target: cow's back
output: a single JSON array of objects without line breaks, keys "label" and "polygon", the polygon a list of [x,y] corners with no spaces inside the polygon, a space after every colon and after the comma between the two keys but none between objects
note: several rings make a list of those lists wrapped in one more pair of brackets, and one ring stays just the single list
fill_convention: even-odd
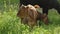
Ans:
[{"label": "cow's back", "polygon": [[20,0],[20,4],[28,5],[29,4],[34,5],[38,4],[40,7],[45,8],[52,8],[57,7],[55,6],[59,3],[58,2],[57,0]]}]

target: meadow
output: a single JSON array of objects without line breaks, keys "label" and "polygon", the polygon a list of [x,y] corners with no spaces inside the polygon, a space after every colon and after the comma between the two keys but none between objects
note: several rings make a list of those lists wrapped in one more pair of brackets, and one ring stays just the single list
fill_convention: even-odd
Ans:
[{"label": "meadow", "polygon": [[41,26],[38,26],[34,27],[34,28],[31,33],[29,30],[29,26],[22,24],[21,24],[20,20],[17,16],[16,13],[17,15],[18,10],[19,6],[18,8],[19,4],[19,0],[12,0],[14,1],[10,0],[0,0],[0,34],[60,34],[60,16],[55,9],[53,9],[49,10],[48,19],[49,17],[49,25],[45,25],[42,21],[41,24]]}]

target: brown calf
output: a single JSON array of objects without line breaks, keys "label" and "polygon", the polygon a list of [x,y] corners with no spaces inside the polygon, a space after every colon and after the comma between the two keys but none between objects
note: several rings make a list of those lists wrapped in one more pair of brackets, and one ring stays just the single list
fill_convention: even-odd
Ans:
[{"label": "brown calf", "polygon": [[17,16],[21,18],[21,22],[24,22],[22,23],[27,24],[31,27],[35,26],[37,24],[37,20],[41,20],[46,23],[45,24],[49,23],[48,22],[48,18],[46,14],[44,14],[46,15],[42,14],[36,10],[37,6],[33,6],[31,5],[23,6],[23,4],[20,8],[19,13],[18,11]]}]

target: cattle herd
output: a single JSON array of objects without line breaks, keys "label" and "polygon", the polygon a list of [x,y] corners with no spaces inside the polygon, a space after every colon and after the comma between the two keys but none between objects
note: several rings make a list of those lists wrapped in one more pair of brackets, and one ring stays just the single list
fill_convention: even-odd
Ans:
[{"label": "cattle herd", "polygon": [[[17,15],[20,19],[21,17],[21,23],[29,25],[32,29],[33,27],[33,26],[37,25],[37,21],[40,20],[38,21],[43,21],[47,26],[48,22],[48,15],[47,17],[48,13],[48,10],[53,8],[56,9],[59,14],[60,14],[60,5],[58,1],[56,0],[20,0],[19,10],[18,11]],[[44,13],[41,13],[37,10],[35,9],[38,8],[42,8],[42,12]]]}]

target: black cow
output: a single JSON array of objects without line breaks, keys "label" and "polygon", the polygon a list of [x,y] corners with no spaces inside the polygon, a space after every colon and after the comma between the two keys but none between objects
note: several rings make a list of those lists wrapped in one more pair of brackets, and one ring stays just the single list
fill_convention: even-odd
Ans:
[{"label": "black cow", "polygon": [[42,9],[43,7],[43,13],[46,13],[48,16],[48,10],[53,8],[57,10],[60,15],[60,5],[58,1],[56,0],[20,0],[20,7],[22,4],[27,5],[29,4],[34,5],[39,5]]}]

